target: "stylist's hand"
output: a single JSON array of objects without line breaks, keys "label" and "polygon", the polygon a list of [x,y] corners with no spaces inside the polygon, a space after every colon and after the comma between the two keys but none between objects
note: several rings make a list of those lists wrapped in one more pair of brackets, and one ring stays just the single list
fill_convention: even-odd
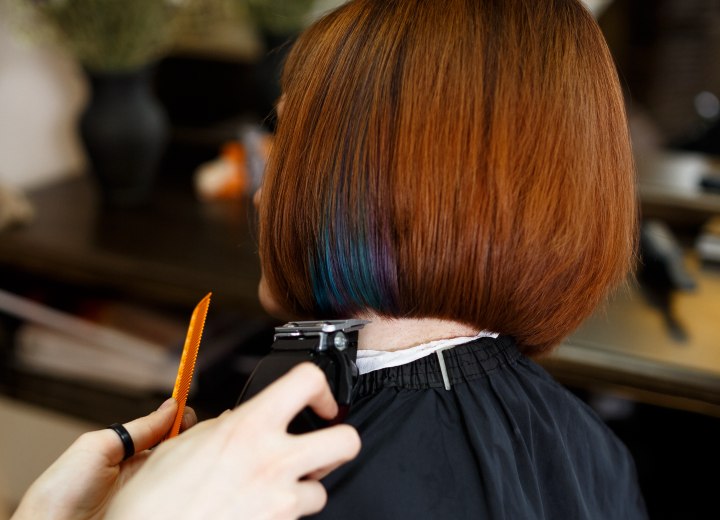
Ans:
[{"label": "stylist's hand", "polygon": [[323,508],[327,498],[325,490],[318,480],[333,469],[356,456],[360,448],[358,433],[350,426],[340,425],[301,435],[287,434],[288,423],[306,406],[310,405],[318,415],[331,420],[337,413],[337,407],[323,374],[317,367],[308,363],[297,367],[243,405],[212,420],[203,422],[189,431],[162,444],[137,474],[117,496],[108,513],[108,518],[135,519],[139,518],[170,519],[289,519],[317,512]]},{"label": "stylist's hand", "polygon": [[[83,434],[36,480],[26,493],[12,518],[16,520],[51,518],[76,520],[102,518],[111,500],[117,492],[146,462],[151,452],[146,450],[160,442],[171,428],[177,408],[177,402],[170,398],[155,412],[124,425],[134,442],[136,455],[122,463],[124,448],[116,432],[108,429]],[[186,407],[181,430],[196,424],[197,419],[193,410]]]}]

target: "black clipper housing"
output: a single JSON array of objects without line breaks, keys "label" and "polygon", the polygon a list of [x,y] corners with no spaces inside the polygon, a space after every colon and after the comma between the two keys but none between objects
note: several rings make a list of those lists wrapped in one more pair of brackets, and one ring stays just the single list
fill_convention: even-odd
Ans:
[{"label": "black clipper housing", "polygon": [[315,364],[324,372],[333,395],[339,406],[339,415],[332,421],[324,421],[308,408],[302,411],[289,426],[288,431],[292,433],[300,433],[310,431],[343,421],[349,408],[358,376],[358,370],[356,364],[358,337],[359,330],[369,321],[352,319],[346,320],[305,321],[290,322],[275,329],[275,335],[270,354],[261,360],[250,376],[237,402],[236,406],[251,398],[274,381],[286,373],[294,366],[303,362],[309,361]]}]

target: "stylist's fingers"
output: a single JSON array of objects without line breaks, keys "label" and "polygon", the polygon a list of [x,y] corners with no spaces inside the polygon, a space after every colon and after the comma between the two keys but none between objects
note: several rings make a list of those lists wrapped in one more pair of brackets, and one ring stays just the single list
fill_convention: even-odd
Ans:
[{"label": "stylist's fingers", "polygon": [[317,513],[324,508],[327,501],[327,493],[323,485],[316,481],[310,480],[297,482],[296,494],[297,516],[304,516]]},{"label": "stylist's fingers", "polygon": [[337,467],[355,458],[359,452],[361,447],[360,438],[356,430],[348,425],[338,425],[301,435],[295,436],[295,448],[288,457],[290,458],[289,463],[298,477],[309,476],[316,478],[321,478]]},{"label": "stylist's fingers", "polygon": [[[154,446],[162,440],[171,427],[177,407],[176,401],[171,398],[166,401],[155,411],[146,416],[131,421],[123,425],[131,440],[134,453],[139,453]],[[107,465],[114,466],[125,460],[125,446],[119,434],[110,428],[82,435],[75,444],[80,449],[93,450],[103,455],[107,460]]]},{"label": "stylist's fingers", "polygon": [[164,438],[172,426],[177,408],[177,402],[172,398],[167,400],[155,411],[146,416],[133,420],[123,425],[134,442],[135,453],[139,453],[156,445]]},{"label": "stylist's fingers", "polygon": [[349,458],[349,459],[337,461],[327,466],[312,471],[305,476],[305,478],[319,481],[323,479],[344,464],[355,458],[356,454],[355,456]]},{"label": "stylist's fingers", "polygon": [[331,393],[324,374],[321,370],[311,363],[302,363],[292,369],[252,399],[268,422],[286,425],[305,407],[310,406],[320,416],[327,419],[331,419],[337,415],[337,405]]},{"label": "stylist's fingers", "polygon": [[197,416],[194,410],[190,407],[186,407],[184,410],[183,417],[181,424],[180,431],[182,432],[196,425],[198,421]]}]

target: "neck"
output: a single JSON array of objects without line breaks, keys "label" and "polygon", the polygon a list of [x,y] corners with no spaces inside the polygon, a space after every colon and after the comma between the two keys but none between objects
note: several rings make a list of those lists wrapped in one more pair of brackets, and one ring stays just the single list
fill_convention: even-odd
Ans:
[{"label": "neck", "polygon": [[409,348],[433,341],[464,336],[476,336],[479,331],[475,328],[455,321],[431,318],[411,319],[407,318],[393,319],[380,317],[372,314],[360,316],[360,318],[371,320],[359,333],[358,349],[365,350],[396,351]]}]

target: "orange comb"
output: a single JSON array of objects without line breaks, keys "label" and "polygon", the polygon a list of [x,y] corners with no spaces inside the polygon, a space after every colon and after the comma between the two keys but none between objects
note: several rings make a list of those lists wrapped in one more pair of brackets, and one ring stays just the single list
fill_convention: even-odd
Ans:
[{"label": "orange comb", "polygon": [[193,311],[185,341],[172,396],[178,403],[178,409],[171,429],[166,438],[167,439],[177,436],[179,433],[183,417],[185,407],[191,384],[205,321],[212,293],[208,293],[197,305]]}]

